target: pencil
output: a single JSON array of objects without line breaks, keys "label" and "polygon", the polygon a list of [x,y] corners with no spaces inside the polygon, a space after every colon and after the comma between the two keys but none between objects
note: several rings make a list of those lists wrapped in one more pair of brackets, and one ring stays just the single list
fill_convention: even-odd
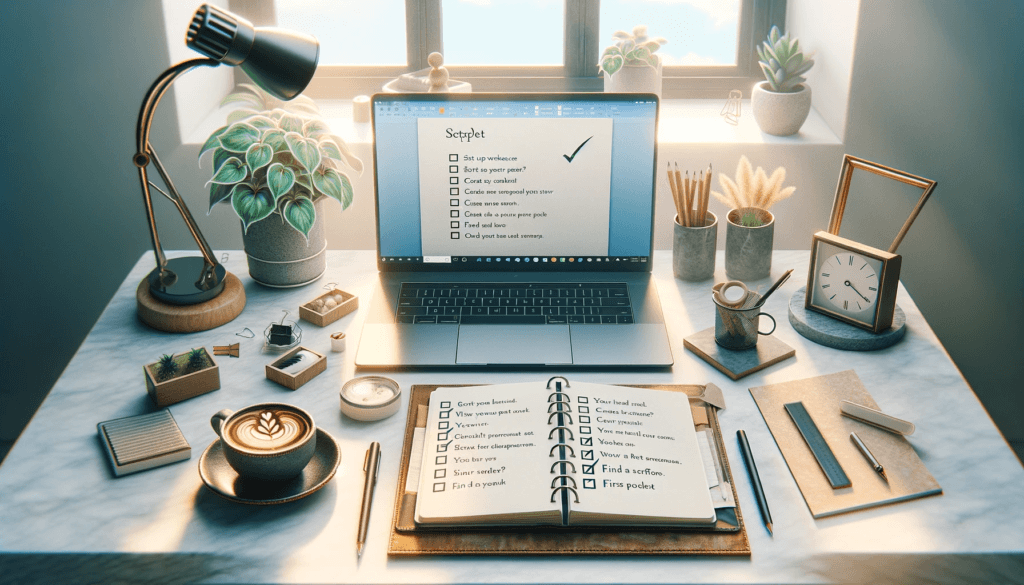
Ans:
[{"label": "pencil", "polygon": [[701,200],[700,212],[700,216],[705,219],[705,226],[706,224],[706,217],[709,203],[712,168],[710,164],[709,164],[705,178],[704,188]]},{"label": "pencil", "polygon": [[676,221],[682,225],[682,207],[681,207],[671,167],[671,163],[666,162],[668,167],[667,174],[674,205],[677,212]]},{"label": "pencil", "polygon": [[681,218],[684,226],[690,226],[689,212],[685,204],[686,200],[686,194],[684,190],[684,185],[681,171],[679,170],[677,162],[675,165],[675,177],[677,189],[679,192],[680,201],[682,205],[683,215]]}]

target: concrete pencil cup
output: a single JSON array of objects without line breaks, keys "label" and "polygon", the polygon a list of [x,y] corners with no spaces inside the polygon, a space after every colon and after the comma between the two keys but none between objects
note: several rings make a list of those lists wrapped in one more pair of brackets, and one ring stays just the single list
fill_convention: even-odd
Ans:
[{"label": "concrete pencil cup", "polygon": [[715,270],[718,222],[716,216],[711,212],[706,212],[704,227],[688,227],[680,225],[677,214],[674,221],[673,262],[673,269],[675,277],[686,281],[703,281],[713,278]]}]

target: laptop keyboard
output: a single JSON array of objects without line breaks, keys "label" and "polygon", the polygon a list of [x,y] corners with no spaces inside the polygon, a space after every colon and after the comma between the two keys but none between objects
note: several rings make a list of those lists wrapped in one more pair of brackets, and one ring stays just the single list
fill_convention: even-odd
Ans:
[{"label": "laptop keyboard", "polygon": [[435,324],[566,324],[580,323],[603,324],[633,324],[633,314],[626,283],[588,283],[532,283],[402,283],[396,317],[398,323]]}]

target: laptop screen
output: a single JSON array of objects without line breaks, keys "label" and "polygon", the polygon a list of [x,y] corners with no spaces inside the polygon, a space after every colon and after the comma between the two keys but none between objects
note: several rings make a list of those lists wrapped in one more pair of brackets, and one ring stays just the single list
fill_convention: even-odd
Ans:
[{"label": "laptop screen", "polygon": [[658,100],[653,94],[377,94],[372,101],[378,240],[378,267],[382,270],[533,271],[642,271],[649,270],[652,242]]}]

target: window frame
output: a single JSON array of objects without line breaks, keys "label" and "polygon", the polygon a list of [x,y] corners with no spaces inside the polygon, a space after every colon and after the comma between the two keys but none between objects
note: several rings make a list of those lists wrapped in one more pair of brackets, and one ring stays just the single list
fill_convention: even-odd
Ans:
[{"label": "window frame", "polygon": [[[600,92],[604,88],[597,64],[604,46],[598,38],[600,0],[565,0],[563,65],[541,66],[446,66],[452,78],[471,83],[475,91],[572,92]],[[738,88],[748,98],[754,84],[763,79],[754,49],[767,35],[772,25],[785,26],[786,0],[741,0],[737,61],[734,66],[667,66],[663,68],[662,97],[667,98],[698,98],[721,97]],[[384,84],[402,74],[427,69],[426,56],[435,51],[443,52],[442,0],[405,0],[406,24],[407,65],[377,66],[353,66],[321,65],[305,93],[314,98],[344,98],[379,92]],[[275,22],[274,0],[229,0],[229,9],[247,18],[259,26],[272,26]]]}]

